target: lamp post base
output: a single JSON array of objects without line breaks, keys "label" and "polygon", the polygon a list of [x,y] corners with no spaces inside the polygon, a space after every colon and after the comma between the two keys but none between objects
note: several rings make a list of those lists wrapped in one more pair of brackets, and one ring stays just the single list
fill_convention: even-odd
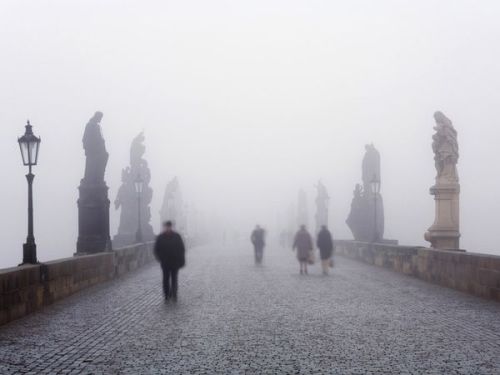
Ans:
[{"label": "lamp post base", "polygon": [[21,265],[30,264],[36,264],[38,263],[36,253],[36,244],[29,243],[25,243],[24,245],[23,243],[23,261]]}]

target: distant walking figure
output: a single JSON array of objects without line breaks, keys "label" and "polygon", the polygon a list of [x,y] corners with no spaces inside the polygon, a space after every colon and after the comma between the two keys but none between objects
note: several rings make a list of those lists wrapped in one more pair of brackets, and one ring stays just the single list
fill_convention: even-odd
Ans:
[{"label": "distant walking figure", "polygon": [[159,235],[156,240],[154,251],[156,259],[160,262],[163,273],[163,288],[166,301],[171,298],[175,301],[177,300],[178,280],[178,272],[185,264],[185,249],[183,241],[180,235],[172,229],[172,222],[168,221],[164,225],[164,232]]},{"label": "distant walking figure", "polygon": [[313,249],[313,242],[311,236],[306,229],[305,225],[301,225],[300,230],[296,233],[293,245],[293,249],[297,249],[297,258],[300,264],[300,274],[307,273],[307,264],[310,256]]},{"label": "distant walking figure", "polygon": [[327,276],[330,265],[332,264],[331,259],[334,249],[332,237],[330,232],[324,224],[320,230],[318,234],[317,241],[317,247],[319,248],[323,274]]},{"label": "distant walking figure", "polygon": [[256,264],[261,264],[263,257],[263,252],[265,245],[265,233],[264,229],[257,225],[255,229],[252,232],[251,237],[251,241],[254,247],[255,261]]}]

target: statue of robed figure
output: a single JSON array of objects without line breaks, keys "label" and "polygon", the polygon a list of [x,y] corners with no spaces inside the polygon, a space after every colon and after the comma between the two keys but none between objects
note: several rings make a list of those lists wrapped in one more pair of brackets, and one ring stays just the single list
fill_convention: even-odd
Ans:
[{"label": "statue of robed figure", "polygon": [[424,238],[431,243],[431,248],[451,250],[459,250],[460,228],[459,201],[460,188],[457,167],[459,156],[459,150],[457,137],[457,133],[450,119],[438,110],[434,115],[435,124],[434,128],[435,132],[432,138],[432,149],[434,154],[434,158],[436,171],[435,185],[431,187],[430,194],[434,196],[435,204],[435,219],[433,224],[424,235]]},{"label": "statue of robed figure", "polygon": [[[383,200],[379,190],[381,178],[380,154],[373,144],[365,145],[365,154],[362,163],[362,179],[363,185],[356,184],[350,212],[346,222],[350,229],[355,240],[366,242],[375,242],[383,240],[384,232],[384,211]],[[376,185],[376,190],[373,189]]]},{"label": "statue of robed figure", "polygon": [[[151,218],[151,212],[150,205],[153,195],[153,191],[150,186],[151,175],[147,160],[144,159],[145,150],[144,141],[145,139],[143,131],[132,140],[130,152],[130,165],[122,170],[122,183],[118,191],[117,197],[114,202],[115,209],[121,209],[120,222],[118,229],[118,233],[114,236],[113,241],[114,247],[121,247],[137,243],[136,235],[138,231],[138,226],[140,221],[142,240],[146,242],[153,240],[155,236],[150,222]],[[138,193],[135,189],[135,182],[139,177],[142,181],[142,192]]]},{"label": "statue of robed figure", "polygon": [[307,202],[307,197],[306,193],[304,189],[300,189],[298,193],[297,208],[297,226],[299,227],[302,225],[308,226],[309,224],[309,218]]},{"label": "statue of robed figure", "polygon": [[177,231],[186,236],[187,226],[187,215],[185,207],[178,177],[174,177],[167,185],[165,189],[163,201],[160,211],[160,219],[161,223],[168,221],[172,221]]},{"label": "statue of robed figure", "polygon": [[328,214],[329,196],[325,186],[320,180],[316,186],[317,192],[316,200],[315,201],[316,205],[315,224],[316,232],[317,234],[323,225],[328,226]]},{"label": "statue of robed figure", "polygon": [[80,183],[78,205],[79,217],[79,234],[77,244],[77,255],[100,252],[112,249],[109,232],[109,210],[110,202],[108,198],[108,188],[104,179],[105,171],[109,155],[106,149],[100,123],[103,116],[102,112],[97,111],[86,125],[83,138],[83,145],[86,159],[84,176]]}]

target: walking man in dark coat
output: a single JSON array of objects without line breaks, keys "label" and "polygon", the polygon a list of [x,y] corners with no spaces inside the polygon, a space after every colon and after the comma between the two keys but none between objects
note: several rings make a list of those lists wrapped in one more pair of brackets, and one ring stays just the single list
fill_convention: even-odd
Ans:
[{"label": "walking man in dark coat", "polygon": [[171,298],[175,301],[177,300],[178,280],[178,272],[185,264],[185,249],[183,241],[179,233],[175,232],[172,227],[172,222],[168,221],[164,224],[164,232],[159,235],[156,240],[154,251],[156,259],[160,262],[163,273],[163,288],[166,300]]},{"label": "walking man in dark coat", "polygon": [[319,248],[323,274],[327,276],[330,264],[333,264],[331,259],[333,252],[334,247],[332,237],[330,232],[324,224],[320,230],[318,234],[317,241],[317,247]]}]

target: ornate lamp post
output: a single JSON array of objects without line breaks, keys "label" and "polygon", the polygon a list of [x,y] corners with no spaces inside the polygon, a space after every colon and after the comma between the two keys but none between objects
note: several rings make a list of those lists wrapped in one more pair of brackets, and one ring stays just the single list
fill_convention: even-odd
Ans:
[{"label": "ornate lamp post", "polygon": [[374,198],[374,235],[373,242],[375,242],[379,240],[377,217],[377,199],[380,192],[380,180],[376,174],[375,174],[370,182],[370,186],[372,194]]},{"label": "ornate lamp post", "polygon": [[135,190],[137,194],[138,204],[138,226],[136,234],[136,239],[137,243],[142,243],[143,241],[142,231],[141,214],[141,198],[143,190],[144,184],[144,182],[139,174],[134,182]]},{"label": "ornate lamp post", "polygon": [[26,242],[23,246],[23,264],[34,264],[38,263],[36,253],[36,246],[33,227],[33,191],[32,187],[34,178],[34,174],[32,172],[32,167],[37,165],[39,150],[41,139],[33,134],[32,127],[28,120],[25,129],[25,134],[18,139],[23,163],[24,166],[28,166],[29,173],[26,176],[28,184],[28,233]]}]

